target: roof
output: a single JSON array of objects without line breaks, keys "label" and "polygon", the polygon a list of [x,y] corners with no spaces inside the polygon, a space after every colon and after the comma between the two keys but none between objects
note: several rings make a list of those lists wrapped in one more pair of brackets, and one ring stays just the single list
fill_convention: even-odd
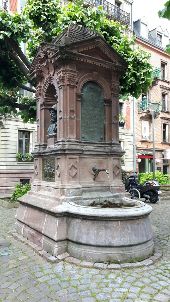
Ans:
[{"label": "roof", "polygon": [[100,34],[95,32],[88,28],[77,24],[72,23],[67,27],[69,28],[65,29],[63,33],[58,36],[58,37],[53,39],[51,43],[52,44],[56,46],[64,46],[68,45],[82,41],[84,41],[98,37],[102,37],[101,36]]}]

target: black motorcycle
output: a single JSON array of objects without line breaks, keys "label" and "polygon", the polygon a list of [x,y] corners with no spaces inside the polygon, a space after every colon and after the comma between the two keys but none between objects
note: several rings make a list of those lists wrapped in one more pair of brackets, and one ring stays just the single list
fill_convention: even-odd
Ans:
[{"label": "black motorcycle", "polygon": [[160,189],[159,183],[158,182],[154,180],[146,181],[143,185],[138,183],[137,175],[131,175],[130,177],[126,179],[125,184],[125,188],[131,195],[131,197],[132,199],[137,198],[144,198],[146,202],[147,201],[148,201],[152,203],[156,203],[159,199],[159,194],[161,193],[159,189]]}]

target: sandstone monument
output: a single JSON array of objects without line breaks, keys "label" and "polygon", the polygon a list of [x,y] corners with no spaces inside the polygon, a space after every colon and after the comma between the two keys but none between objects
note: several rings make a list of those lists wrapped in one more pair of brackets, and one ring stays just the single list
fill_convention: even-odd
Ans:
[{"label": "sandstone monument", "polygon": [[153,241],[149,215],[152,209],[149,205],[129,199],[122,183],[120,161],[122,153],[119,141],[118,125],[119,121],[119,79],[126,69],[126,63],[115,50],[111,48],[99,34],[81,26],[71,24],[67,29],[50,43],[45,43],[40,47],[31,67],[31,76],[36,82],[38,137],[38,142],[34,152],[35,176],[31,191],[20,200],[20,206],[17,212],[17,220],[16,227],[18,232],[44,250],[55,256],[67,252],[72,256],[77,258],[95,262],[123,262],[143,260],[153,254]]}]

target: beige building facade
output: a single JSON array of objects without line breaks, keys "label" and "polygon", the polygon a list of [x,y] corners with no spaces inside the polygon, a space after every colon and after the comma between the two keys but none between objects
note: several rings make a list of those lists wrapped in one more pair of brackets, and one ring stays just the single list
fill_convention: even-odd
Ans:
[{"label": "beige building facade", "polygon": [[16,184],[21,183],[25,184],[31,182],[33,175],[33,170],[34,168],[33,163],[33,159],[31,153],[33,150],[36,138],[36,124],[27,123],[23,123],[20,119],[14,117],[9,119],[3,119],[1,123],[0,132],[0,197],[9,196],[12,192]]},{"label": "beige building facade", "polygon": [[170,55],[165,50],[165,46],[168,44],[169,40],[168,32],[159,27],[149,31],[146,24],[140,20],[137,20],[134,24],[134,32],[136,36],[136,46],[150,54],[150,63],[152,64],[154,72],[153,73],[154,80],[152,85],[148,91],[143,93],[138,99],[130,98],[123,102],[120,99],[120,119],[124,120],[123,127],[120,122],[119,132],[120,142],[125,153],[122,160],[122,169],[128,172],[136,171],[141,173],[144,172],[160,171],[166,174],[170,174],[170,90]]},{"label": "beige building facade", "polygon": [[137,45],[144,50],[150,53],[150,62],[155,70],[154,75],[155,79],[153,84],[149,91],[141,96],[138,101],[138,108],[136,108],[136,144],[138,168],[139,172],[151,172],[153,169],[153,143],[155,146],[155,153],[156,169],[165,173],[170,173],[170,163],[166,156],[166,150],[170,149],[170,55],[155,45],[148,43],[138,37],[136,40]]}]

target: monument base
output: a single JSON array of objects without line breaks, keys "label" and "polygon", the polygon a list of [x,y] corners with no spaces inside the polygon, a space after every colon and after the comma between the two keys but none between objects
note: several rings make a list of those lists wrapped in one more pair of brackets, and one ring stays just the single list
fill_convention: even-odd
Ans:
[{"label": "monument base", "polygon": [[136,262],[144,260],[153,254],[153,236],[149,216],[152,210],[150,206],[139,201],[132,207],[110,208],[104,208],[79,205],[71,202],[69,203],[64,202],[58,206],[50,207],[44,204],[41,208],[27,202],[23,199],[17,213],[17,221],[16,226],[17,232],[38,246],[43,250],[54,256],[68,252],[73,257],[83,260],[94,262],[109,262],[113,263]]}]

